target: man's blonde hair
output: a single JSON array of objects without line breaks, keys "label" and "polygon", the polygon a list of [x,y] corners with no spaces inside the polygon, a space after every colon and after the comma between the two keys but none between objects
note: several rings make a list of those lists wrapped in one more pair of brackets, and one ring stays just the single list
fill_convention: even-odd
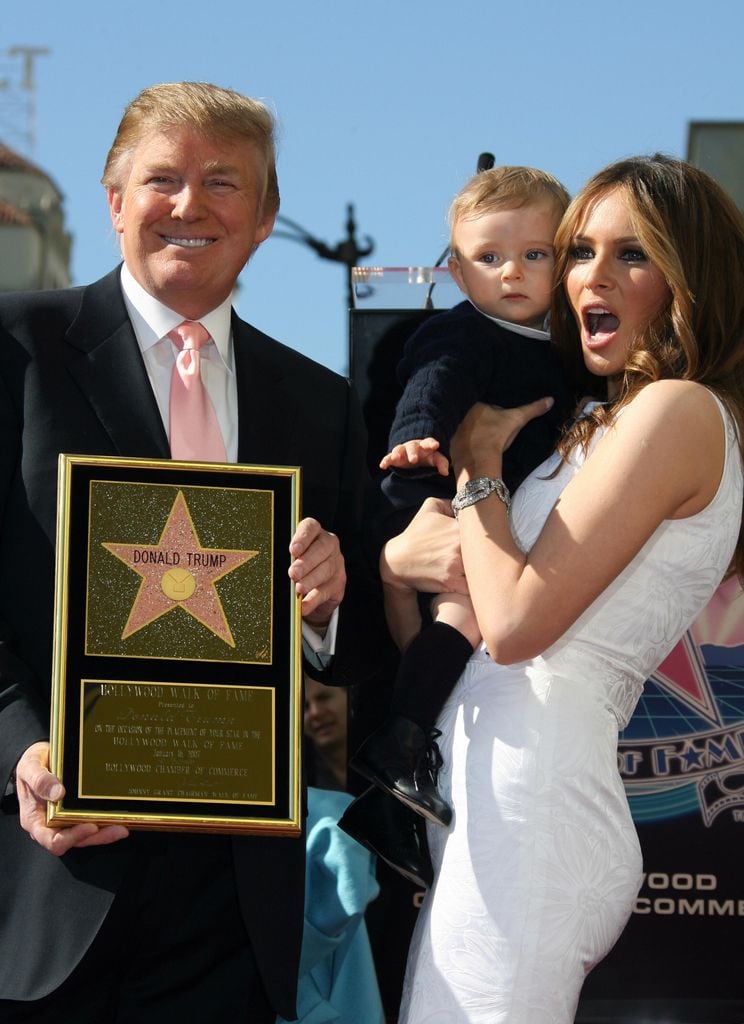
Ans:
[{"label": "man's blonde hair", "polygon": [[261,195],[260,214],[275,215],[279,208],[279,194],[276,171],[275,122],[271,113],[261,101],[247,97],[235,91],[207,83],[181,82],[158,84],[143,90],[126,108],[106,160],[102,181],[105,188],[124,189],[133,152],[143,137],[154,131],[166,131],[176,128],[189,128],[209,138],[233,141],[247,141],[253,144],[261,159],[265,173]]},{"label": "man's blonde hair", "polygon": [[451,203],[448,214],[448,222],[450,230],[450,245],[455,252],[454,239],[455,228],[462,220],[471,219],[499,209],[511,209],[540,202],[552,202],[561,216],[569,205],[570,197],[563,185],[549,173],[531,167],[515,166],[500,166],[478,173],[469,180]]}]

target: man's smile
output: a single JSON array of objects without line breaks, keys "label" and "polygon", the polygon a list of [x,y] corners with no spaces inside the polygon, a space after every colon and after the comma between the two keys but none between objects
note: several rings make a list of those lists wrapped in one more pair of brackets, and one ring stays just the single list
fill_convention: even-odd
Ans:
[{"label": "man's smile", "polygon": [[162,237],[167,244],[188,248],[195,248],[210,246],[216,239],[212,238],[181,238],[163,235]]}]

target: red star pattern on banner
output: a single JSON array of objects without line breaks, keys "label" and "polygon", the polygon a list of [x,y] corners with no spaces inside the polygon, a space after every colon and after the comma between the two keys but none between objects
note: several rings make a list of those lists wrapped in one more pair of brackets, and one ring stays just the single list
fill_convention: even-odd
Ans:
[{"label": "red star pattern on banner", "polygon": [[722,725],[722,719],[711,689],[701,648],[705,644],[729,648],[738,647],[744,644],[744,595],[737,578],[731,577],[719,586],[703,611],[651,678],[658,683],[674,697],[716,726]]},{"label": "red star pattern on banner", "polygon": [[704,661],[699,647],[689,630],[684,635],[651,678],[658,683],[674,697],[684,703],[694,711],[715,725],[721,725],[719,713],[708,682]]}]

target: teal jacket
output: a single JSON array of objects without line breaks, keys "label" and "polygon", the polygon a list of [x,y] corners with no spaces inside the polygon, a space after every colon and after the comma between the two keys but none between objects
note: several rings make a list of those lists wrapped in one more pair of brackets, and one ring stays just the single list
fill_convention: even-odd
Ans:
[{"label": "teal jacket", "polygon": [[[379,891],[371,855],[337,827],[338,819],[352,798],[345,793],[308,788],[308,807],[305,912],[297,1003],[298,1021],[302,1024],[384,1024],[384,1016],[364,918],[365,909]],[[277,1018],[277,1024],[285,1024],[284,1018]]]}]

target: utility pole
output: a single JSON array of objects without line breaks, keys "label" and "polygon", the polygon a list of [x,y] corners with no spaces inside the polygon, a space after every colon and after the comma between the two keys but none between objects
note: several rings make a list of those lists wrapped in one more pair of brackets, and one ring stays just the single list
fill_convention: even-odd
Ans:
[{"label": "utility pole", "polygon": [[[0,113],[9,118],[8,129],[22,139],[29,154],[33,154],[36,146],[36,62],[39,57],[46,56],[51,52],[48,47],[24,45],[13,45],[0,54],[0,59],[4,57],[7,62],[0,63]],[[18,113],[26,125],[20,127],[12,122],[18,121]],[[0,135],[5,131],[4,116],[0,121]]]}]

